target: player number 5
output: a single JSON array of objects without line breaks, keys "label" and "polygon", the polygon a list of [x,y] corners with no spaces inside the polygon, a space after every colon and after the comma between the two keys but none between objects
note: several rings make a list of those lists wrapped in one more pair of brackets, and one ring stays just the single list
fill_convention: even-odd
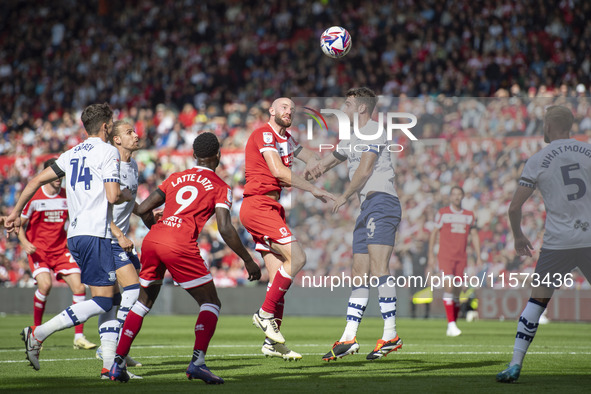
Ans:
[{"label": "player number 5", "polygon": [[563,181],[565,186],[571,185],[575,185],[579,188],[575,193],[567,194],[568,201],[571,201],[582,198],[586,192],[586,185],[584,181],[580,178],[574,177],[570,177],[570,172],[581,169],[579,163],[575,163],[560,167],[562,173]]}]

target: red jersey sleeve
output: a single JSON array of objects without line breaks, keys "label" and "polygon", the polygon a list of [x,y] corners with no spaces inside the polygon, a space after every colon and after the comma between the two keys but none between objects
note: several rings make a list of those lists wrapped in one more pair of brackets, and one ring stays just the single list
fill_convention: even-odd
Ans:
[{"label": "red jersey sleeve", "polygon": [[275,142],[275,137],[273,132],[271,131],[257,130],[253,136],[253,141],[257,149],[261,154],[266,151],[273,151],[278,152]]},{"label": "red jersey sleeve", "polygon": [[215,203],[215,207],[218,208],[218,207],[225,208],[229,210],[231,209],[232,205],[232,190],[229,186],[225,185],[223,185],[218,188],[218,194]]}]

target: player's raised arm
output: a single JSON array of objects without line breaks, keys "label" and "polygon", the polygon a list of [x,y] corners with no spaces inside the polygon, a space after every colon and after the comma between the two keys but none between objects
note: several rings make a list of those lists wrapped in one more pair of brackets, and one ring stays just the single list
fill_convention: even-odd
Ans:
[{"label": "player's raised arm", "polygon": [[228,208],[216,207],[215,212],[219,231],[224,241],[244,262],[245,267],[249,274],[248,281],[259,280],[261,276],[260,266],[255,262],[242,243],[235,228],[234,227],[231,222],[231,216]]},{"label": "player's raised arm", "polygon": [[521,256],[532,256],[531,251],[533,247],[528,239],[523,233],[521,228],[522,210],[523,205],[529,198],[533,194],[534,188],[521,185],[519,185],[510,204],[508,213],[512,231],[513,232],[515,249],[517,254]]},{"label": "player's raised arm", "polygon": [[317,187],[310,183],[300,176],[294,173],[287,167],[283,163],[278,153],[272,150],[263,152],[263,156],[267,164],[272,175],[279,180],[282,185],[290,187],[294,187],[312,193],[317,198],[325,202],[328,199],[335,201],[335,196],[328,192]]}]

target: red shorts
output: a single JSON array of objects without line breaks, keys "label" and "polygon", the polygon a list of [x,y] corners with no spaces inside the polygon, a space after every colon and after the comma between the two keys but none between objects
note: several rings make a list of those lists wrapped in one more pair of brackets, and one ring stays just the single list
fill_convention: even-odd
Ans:
[{"label": "red shorts", "polygon": [[169,271],[174,281],[185,289],[189,289],[200,286],[213,280],[212,276],[207,265],[200,255],[199,249],[196,244],[192,244],[180,247],[156,243],[149,240],[150,233],[149,232],[142,244],[141,253],[141,270],[139,275],[140,283],[143,287],[147,287],[154,283],[161,284],[167,269]]},{"label": "red shorts", "polygon": [[467,260],[441,259],[443,260],[439,260],[439,272],[441,272],[446,276],[463,276],[465,270],[467,266]]},{"label": "red shorts", "polygon": [[29,265],[34,279],[39,273],[46,272],[50,273],[52,271],[56,274],[56,278],[59,279],[63,276],[76,273],[80,274],[81,270],[71,255],[68,249],[64,247],[63,251],[47,252],[37,249],[35,253],[28,255]]},{"label": "red shorts", "polygon": [[252,236],[256,244],[255,249],[260,252],[271,251],[270,246],[270,241],[276,243],[284,245],[296,241],[295,237],[286,224],[285,210],[280,203],[269,197],[264,196],[251,196],[244,198],[240,210],[240,219],[242,224]]}]

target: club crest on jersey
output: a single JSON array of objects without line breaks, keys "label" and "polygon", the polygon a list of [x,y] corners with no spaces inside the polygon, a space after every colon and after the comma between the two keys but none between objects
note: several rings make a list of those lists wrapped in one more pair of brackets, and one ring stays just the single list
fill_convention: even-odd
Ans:
[{"label": "club crest on jersey", "polygon": [[115,282],[116,280],[116,272],[114,271],[109,271],[108,275],[109,277],[109,282]]},{"label": "club crest on jersey", "polygon": [[269,144],[273,142],[273,136],[271,132],[263,132],[263,139],[264,143]]}]

